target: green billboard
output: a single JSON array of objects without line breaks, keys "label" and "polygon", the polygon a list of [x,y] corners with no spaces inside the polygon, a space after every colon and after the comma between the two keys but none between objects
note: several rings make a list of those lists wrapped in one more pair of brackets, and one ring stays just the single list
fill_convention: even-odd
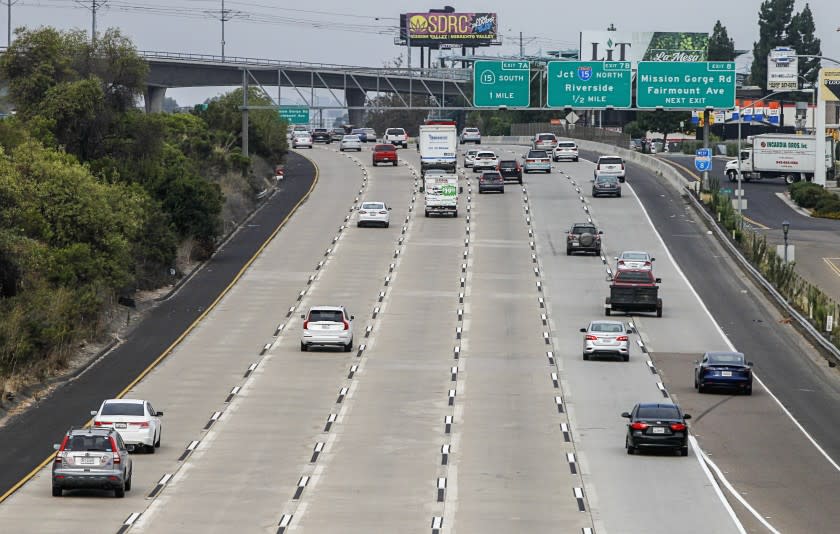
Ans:
[{"label": "green billboard", "polygon": [[637,80],[637,107],[644,109],[730,109],[735,107],[735,91],[736,75],[734,62],[670,62],[644,61],[638,63]]}]

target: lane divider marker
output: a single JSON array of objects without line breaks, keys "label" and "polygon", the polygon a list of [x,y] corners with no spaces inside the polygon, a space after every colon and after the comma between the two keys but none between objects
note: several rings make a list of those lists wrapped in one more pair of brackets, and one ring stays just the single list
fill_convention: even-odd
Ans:
[{"label": "lane divider marker", "polygon": [[459,370],[458,366],[452,366],[451,369],[451,381],[457,381],[457,375]]},{"label": "lane divider marker", "polygon": [[243,378],[248,378],[253,372],[257,367],[258,365],[257,363],[253,363],[249,365],[249,366],[245,373],[244,372]]},{"label": "lane divider marker", "polygon": [[354,365],[351,366],[349,371],[348,374],[348,379],[353,379],[354,376],[358,369],[358,366],[354,364]]},{"label": "lane divider marker", "polygon": [[445,416],[444,420],[445,426],[445,431],[446,435],[451,433],[451,429],[453,422],[453,416],[449,415]]},{"label": "lane divider marker", "polygon": [[538,300],[540,309],[545,308],[545,304],[544,299],[543,297],[539,297]]},{"label": "lane divider marker", "polygon": [[310,463],[315,463],[317,460],[324,447],[324,442],[316,442],[315,447],[314,445],[313,453],[311,458]]},{"label": "lane divider marker", "polygon": [[363,352],[366,350],[366,344],[360,344],[358,348],[357,357],[361,357]]},{"label": "lane divider marker", "polygon": [[562,397],[560,396],[555,396],[554,399],[558,409],[558,413],[563,413],[564,411]]},{"label": "lane divider marker", "polygon": [[439,534],[443,526],[443,518],[439,516],[433,516],[431,524],[432,534]]},{"label": "lane divider marker", "polygon": [[227,403],[231,402],[231,401],[235,395],[237,395],[241,388],[240,386],[236,386],[231,389],[231,390],[225,401],[225,403]]},{"label": "lane divider marker", "polygon": [[369,338],[370,335],[372,331],[372,325],[368,325],[365,330],[365,338]]},{"label": "lane divider marker", "polygon": [[264,345],[259,354],[262,355],[263,355],[271,348],[271,344],[269,343]]},{"label": "lane divider marker", "polygon": [[223,412],[217,411],[213,413],[213,414],[204,427],[203,430],[209,430],[209,429],[220,417],[222,413]]},{"label": "lane divider marker", "polygon": [[437,502],[443,502],[445,498],[446,482],[446,477],[439,477],[437,480]]},{"label": "lane divider marker", "polygon": [[552,384],[555,389],[559,388],[559,380],[558,375],[555,371],[551,373]]},{"label": "lane divider marker", "polygon": [[554,355],[553,351],[552,351],[545,352],[549,362],[549,365],[553,365],[555,364]]},{"label": "lane divider marker", "polygon": [[117,532],[117,534],[123,534],[130,529],[133,524],[137,521],[142,514],[142,512],[132,512],[126,519],[123,523],[120,528]]},{"label": "lane divider marker", "polygon": [[566,442],[571,442],[571,439],[570,430],[567,423],[561,423],[561,430],[563,434],[564,440]]},{"label": "lane divider marker", "polygon": [[441,446],[441,453],[442,457],[441,461],[441,465],[448,465],[448,459],[450,452],[450,446],[449,444],[445,444]]},{"label": "lane divider marker", "polygon": [[570,452],[566,454],[570,469],[571,474],[577,474],[576,462],[575,458],[575,454]]},{"label": "lane divider marker", "polygon": [[324,432],[328,432],[330,431],[332,426],[335,422],[337,418],[337,414],[333,413],[330,413],[328,417],[324,430]]},{"label": "lane divider marker", "polygon": [[296,490],[293,497],[293,500],[299,500],[301,495],[309,480],[309,476],[303,475],[305,476],[301,476],[298,482]]},{"label": "lane divider marker", "polygon": [[664,397],[668,399],[669,395],[662,382],[657,382],[657,386],[663,396]]},{"label": "lane divider marker", "polygon": [[579,487],[574,487],[573,492],[576,499],[579,511],[583,512],[587,509],[585,507],[583,489]]},{"label": "lane divider marker", "polygon": [[373,311],[372,314],[372,318],[374,318],[375,319],[380,311],[380,307],[376,306]]},{"label": "lane divider marker", "polygon": [[646,362],[651,372],[651,374],[657,374],[657,371],[652,361],[648,359]]},{"label": "lane divider marker", "polygon": [[462,335],[462,329],[461,327],[457,327],[456,330],[456,339],[461,339]]},{"label": "lane divider marker", "polygon": [[184,461],[197,446],[200,442],[196,440],[192,440],[187,446],[182,454],[178,459],[179,463],[180,462]]},{"label": "lane divider marker", "polygon": [[346,387],[342,387],[339,392],[338,397],[336,403],[338,404],[342,403],[345,397],[348,392],[348,388]]},{"label": "lane divider marker", "polygon": [[548,345],[550,344],[550,336],[549,332],[545,331],[544,330],[543,335],[545,344]]},{"label": "lane divider marker", "polygon": [[450,389],[448,393],[448,402],[449,406],[453,406],[454,404],[455,399],[456,395],[456,389]]},{"label": "lane divider marker", "polygon": [[149,494],[147,495],[146,499],[152,499],[158,495],[173,476],[171,473],[166,473],[159,481]]},{"label": "lane divider marker", "polygon": [[458,345],[457,344],[454,348],[454,359],[459,359],[460,351],[460,346]]},{"label": "lane divider marker", "polygon": [[281,517],[279,524],[278,522],[278,527],[277,534],[284,534],[286,530],[289,526],[293,518],[293,514],[283,514]]}]

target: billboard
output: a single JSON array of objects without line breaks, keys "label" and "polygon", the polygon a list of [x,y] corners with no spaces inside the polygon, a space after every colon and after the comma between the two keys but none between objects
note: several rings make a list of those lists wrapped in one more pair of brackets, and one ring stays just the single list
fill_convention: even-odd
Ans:
[{"label": "billboard", "polygon": [[824,67],[819,70],[819,82],[818,84],[820,100],[827,102],[835,102],[840,101],[840,68],[828,68]]},{"label": "billboard", "polygon": [[631,61],[631,69],[636,69],[638,61],[683,62],[707,62],[708,33],[676,32],[627,32],[594,30],[580,32],[579,58],[583,61]]},{"label": "billboard", "polygon": [[795,90],[799,88],[798,71],[798,59],[796,56],[796,51],[787,47],[776,47],[769,52],[767,60],[767,90],[771,91],[786,90]]},{"label": "billboard", "polygon": [[405,15],[408,34],[412,42],[412,46],[424,46],[444,44],[462,44],[468,46],[477,46],[497,39],[498,29],[498,19],[496,13],[465,13],[452,12],[448,13],[409,13]]}]

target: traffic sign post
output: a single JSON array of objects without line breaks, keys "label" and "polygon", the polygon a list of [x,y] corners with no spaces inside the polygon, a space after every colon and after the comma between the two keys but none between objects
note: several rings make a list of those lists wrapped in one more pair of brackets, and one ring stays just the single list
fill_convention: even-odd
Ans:
[{"label": "traffic sign post", "polygon": [[632,101],[631,79],[632,79],[631,63],[623,61],[616,62],[576,61],[550,61],[547,65],[547,107],[566,107],[590,109],[630,108]]},{"label": "traffic sign post", "polygon": [[694,162],[697,170],[701,172],[709,172],[712,168],[712,158],[711,149],[707,148],[701,148],[697,149]]},{"label": "traffic sign post", "polygon": [[279,108],[279,114],[280,118],[288,122],[289,124],[296,125],[300,124],[305,125],[309,124],[310,120],[310,109],[306,106],[284,106]]},{"label": "traffic sign post", "polygon": [[530,61],[498,61],[480,60],[474,62],[473,73],[473,103],[475,107],[528,107],[530,103]]},{"label": "traffic sign post", "polygon": [[643,109],[730,109],[735,107],[735,91],[736,75],[734,62],[639,62],[637,74],[637,107]]}]

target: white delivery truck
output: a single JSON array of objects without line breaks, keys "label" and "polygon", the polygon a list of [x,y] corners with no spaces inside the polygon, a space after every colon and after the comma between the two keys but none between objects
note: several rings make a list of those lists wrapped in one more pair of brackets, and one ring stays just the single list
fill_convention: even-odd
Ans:
[{"label": "white delivery truck", "polygon": [[432,214],[450,214],[454,217],[458,216],[457,208],[458,194],[458,178],[456,174],[449,174],[434,172],[427,174],[424,178],[424,182],[425,216],[428,217]]},{"label": "white delivery truck", "polygon": [[420,155],[421,175],[425,175],[426,171],[430,169],[441,169],[449,173],[456,173],[456,153],[458,141],[456,127],[453,121],[451,124],[425,124],[420,126],[418,143]]},{"label": "white delivery truck", "polygon": [[[809,181],[813,179],[817,163],[816,152],[816,138],[812,135],[780,134],[762,134],[751,137],[753,147],[740,151],[740,165],[743,181],[773,178],[782,178],[789,184],[805,179]],[[820,159],[820,164],[825,165],[829,175],[833,165],[832,158],[833,141],[828,137],[826,144],[826,152]],[[727,162],[725,172],[730,181],[736,181],[738,172],[738,159]]]}]

